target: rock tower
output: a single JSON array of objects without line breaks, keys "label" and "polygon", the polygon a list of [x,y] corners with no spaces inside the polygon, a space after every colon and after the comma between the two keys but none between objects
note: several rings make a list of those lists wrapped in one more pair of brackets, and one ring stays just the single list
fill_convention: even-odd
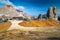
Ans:
[{"label": "rock tower", "polygon": [[50,7],[47,12],[47,18],[51,18],[55,20],[58,20],[58,12],[56,7]]}]

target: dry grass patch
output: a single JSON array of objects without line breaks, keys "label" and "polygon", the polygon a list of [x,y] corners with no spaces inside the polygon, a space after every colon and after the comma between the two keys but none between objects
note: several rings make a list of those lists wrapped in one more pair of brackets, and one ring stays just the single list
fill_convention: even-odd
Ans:
[{"label": "dry grass patch", "polygon": [[19,23],[19,25],[27,27],[33,27],[31,26],[36,27],[41,27],[52,26],[60,26],[60,23],[58,21],[50,19],[46,19],[48,20],[38,20],[40,21],[36,20],[31,20],[24,22],[26,21]]},{"label": "dry grass patch", "polygon": [[1,23],[0,26],[0,32],[7,30],[10,26],[11,24],[11,22],[3,22],[5,23]]}]

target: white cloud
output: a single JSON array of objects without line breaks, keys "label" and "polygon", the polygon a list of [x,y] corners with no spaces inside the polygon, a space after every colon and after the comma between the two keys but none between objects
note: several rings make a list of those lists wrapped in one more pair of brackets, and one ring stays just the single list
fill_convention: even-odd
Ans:
[{"label": "white cloud", "polygon": [[26,9],[22,6],[16,6],[15,8],[22,11],[22,10]]},{"label": "white cloud", "polygon": [[8,0],[0,0],[0,3],[4,5],[12,5],[15,9],[22,10],[22,12],[25,8],[26,7],[20,6],[16,6],[11,2]]},{"label": "white cloud", "polygon": [[6,5],[13,5],[13,3],[8,0],[0,0],[0,3]]}]

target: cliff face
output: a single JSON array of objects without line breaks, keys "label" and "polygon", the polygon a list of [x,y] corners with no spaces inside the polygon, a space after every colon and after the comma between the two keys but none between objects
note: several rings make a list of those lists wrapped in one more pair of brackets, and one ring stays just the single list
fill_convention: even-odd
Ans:
[{"label": "cliff face", "polygon": [[58,20],[58,16],[57,9],[56,7],[50,7],[47,12],[47,18],[51,18],[55,20]]}]

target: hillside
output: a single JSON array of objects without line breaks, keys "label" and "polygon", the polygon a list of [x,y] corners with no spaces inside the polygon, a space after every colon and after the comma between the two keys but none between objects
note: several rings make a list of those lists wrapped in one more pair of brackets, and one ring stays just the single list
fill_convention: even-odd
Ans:
[{"label": "hillside", "polygon": [[40,21],[36,20],[29,20],[27,23],[26,21],[19,23],[19,25],[27,27],[41,27],[52,26],[59,26],[60,25],[58,21],[50,19],[46,19],[48,20],[38,20]]},{"label": "hillside", "polygon": [[4,22],[0,24],[0,32],[7,30],[11,25],[11,22]]}]

